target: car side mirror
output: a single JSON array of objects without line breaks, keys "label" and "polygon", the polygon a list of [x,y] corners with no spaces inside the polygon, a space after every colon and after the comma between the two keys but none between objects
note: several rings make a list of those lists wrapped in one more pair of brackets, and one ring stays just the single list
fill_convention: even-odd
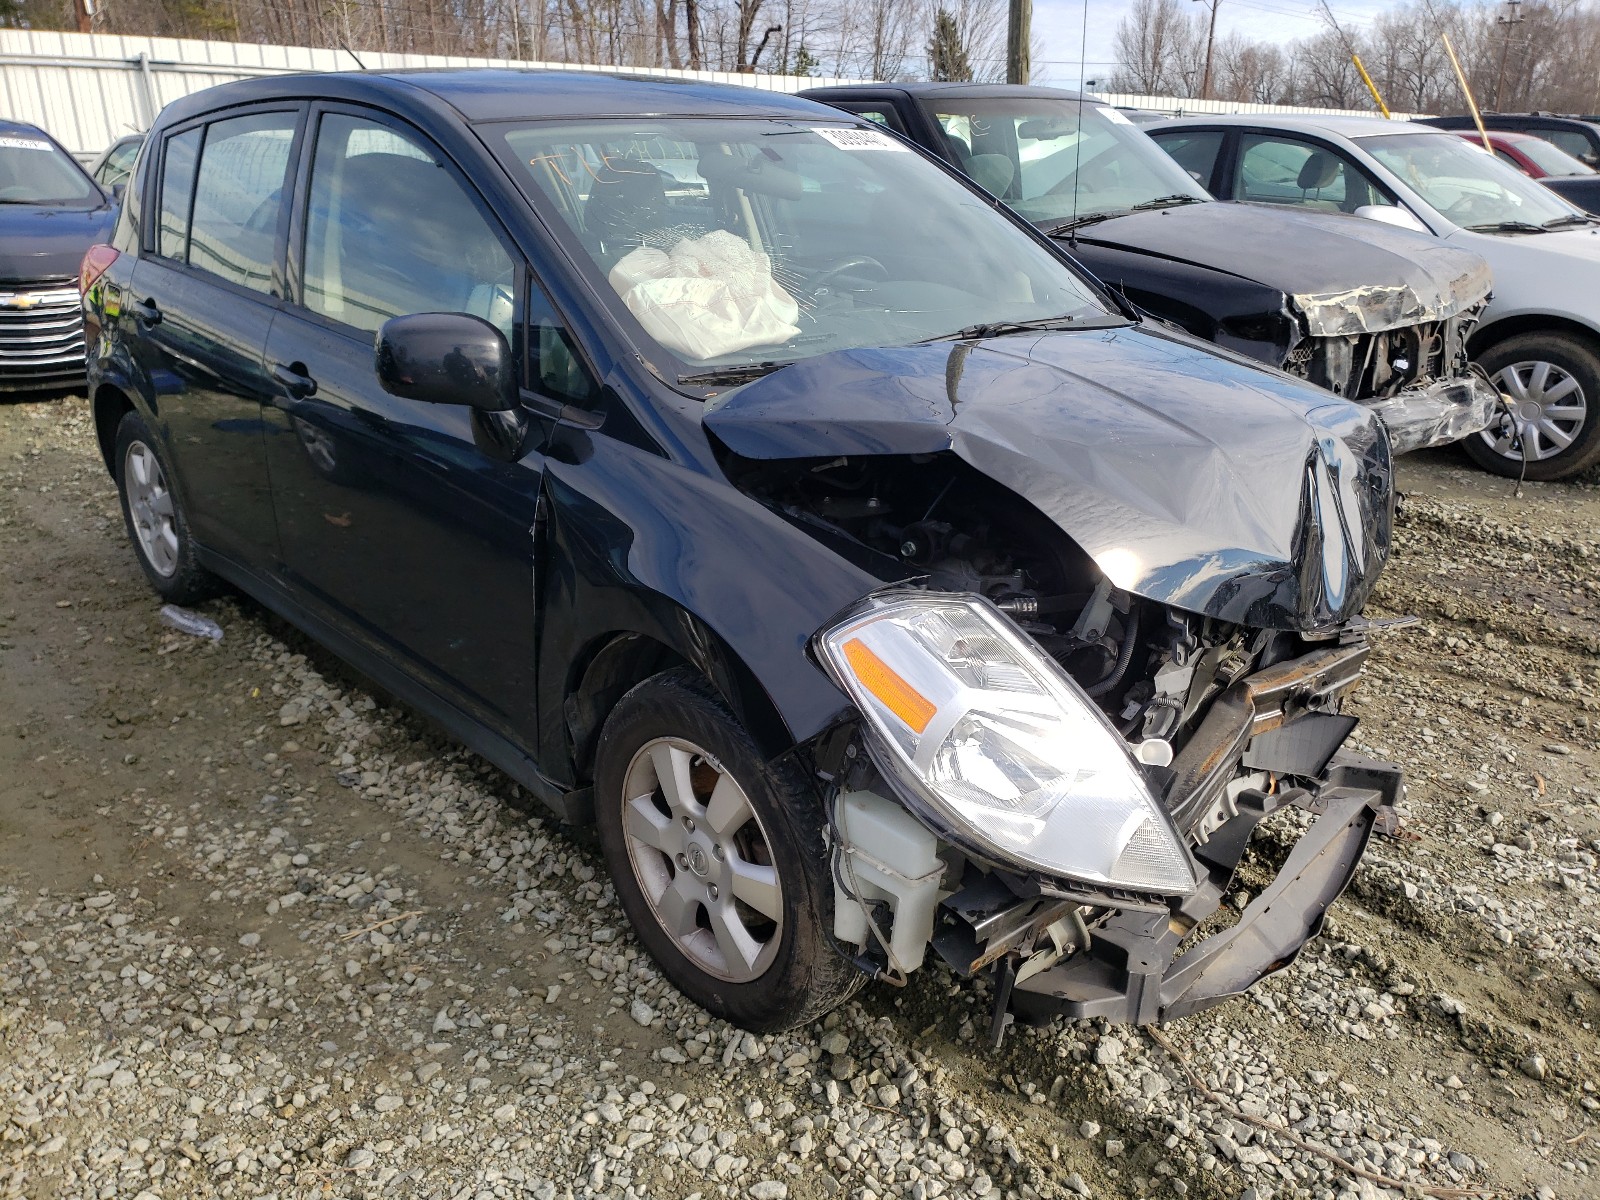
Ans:
[{"label": "car side mirror", "polygon": [[111,185],[110,191],[113,200],[118,203],[122,202],[126,189],[126,181],[120,181]]},{"label": "car side mirror", "polygon": [[1396,205],[1362,205],[1353,211],[1354,216],[1423,233],[1431,232],[1418,218],[1407,209]]},{"label": "car side mirror", "polygon": [[382,388],[392,395],[421,402],[460,405],[488,412],[504,412],[517,408],[518,386],[512,351],[500,330],[481,318],[461,313],[422,313],[393,318],[385,322],[376,335],[375,370]]}]

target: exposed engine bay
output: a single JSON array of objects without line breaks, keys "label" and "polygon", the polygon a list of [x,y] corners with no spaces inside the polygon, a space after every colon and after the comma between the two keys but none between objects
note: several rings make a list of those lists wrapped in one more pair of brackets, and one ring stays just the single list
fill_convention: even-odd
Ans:
[{"label": "exposed engine bay", "polygon": [[[1012,1015],[1045,1016],[1058,1012],[1140,1022],[1174,1017],[1220,1001],[1291,961],[1348,879],[1375,823],[1392,823],[1399,771],[1340,751],[1356,720],[1340,715],[1341,698],[1356,682],[1367,653],[1364,619],[1315,633],[1253,628],[1184,611],[1117,588],[1056,524],[1015,494],[950,454],[760,461],[731,457],[723,464],[734,484],[848,554],[872,556],[880,573],[917,589],[984,597],[1069,675],[1117,730],[1198,863],[1201,883],[1194,894],[1174,900],[1022,872],[957,834],[941,838],[906,811],[856,729],[817,747],[818,773],[834,784],[832,821],[837,935],[865,970],[897,983],[920,964],[930,944],[961,974],[997,971],[996,1037]],[[1194,951],[1173,961],[1189,931],[1217,908],[1257,822],[1288,804],[1335,816],[1288,880],[1309,903],[1277,903],[1277,917],[1260,914],[1255,937],[1208,940],[1210,966]]]}]

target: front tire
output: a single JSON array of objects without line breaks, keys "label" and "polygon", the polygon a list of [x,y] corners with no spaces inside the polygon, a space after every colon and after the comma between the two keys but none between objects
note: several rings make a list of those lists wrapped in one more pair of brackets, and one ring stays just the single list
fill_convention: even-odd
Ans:
[{"label": "front tire", "polygon": [[679,991],[712,1013],[754,1032],[776,1031],[809,1023],[847,999],[863,978],[831,945],[832,892],[822,831],[821,800],[797,770],[765,763],[748,735],[700,675],[686,668],[662,673],[638,685],[619,701],[602,730],[595,786],[595,812],[600,841],[621,905],[641,942]]},{"label": "front tire", "polygon": [[1542,482],[1567,478],[1600,461],[1600,353],[1587,341],[1563,334],[1523,334],[1498,343],[1477,359],[1502,393],[1509,397],[1513,415],[1499,418],[1489,429],[1464,439],[1463,447],[1476,464],[1495,474],[1515,478],[1524,475],[1523,451],[1514,445],[1519,432],[1527,453],[1526,478]]},{"label": "front tire", "polygon": [[172,474],[159,444],[141,415],[132,410],[123,416],[117,428],[115,453],[116,479],[126,528],[138,561],[153,589],[167,602],[187,606],[215,596],[221,589],[220,580],[197,562],[194,544],[180,498],[171,486]]}]

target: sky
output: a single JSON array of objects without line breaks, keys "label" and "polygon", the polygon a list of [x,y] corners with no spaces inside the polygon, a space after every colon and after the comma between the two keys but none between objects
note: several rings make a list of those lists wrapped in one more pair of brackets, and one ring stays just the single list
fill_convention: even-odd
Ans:
[{"label": "sky", "polygon": [[[1116,27],[1130,5],[1128,0],[1034,0],[1033,27],[1042,52],[1033,64],[1033,81],[1075,88],[1084,79],[1101,80],[1115,68],[1114,38]],[[1218,0],[1217,36],[1235,30],[1252,39],[1285,44],[1316,33],[1323,27],[1317,5],[1311,0]],[[1340,23],[1359,28],[1367,26],[1378,13],[1391,6],[1391,0],[1330,0]],[[1205,12],[1205,0],[1195,0],[1197,12]],[[1083,38],[1086,1],[1088,36]]]}]

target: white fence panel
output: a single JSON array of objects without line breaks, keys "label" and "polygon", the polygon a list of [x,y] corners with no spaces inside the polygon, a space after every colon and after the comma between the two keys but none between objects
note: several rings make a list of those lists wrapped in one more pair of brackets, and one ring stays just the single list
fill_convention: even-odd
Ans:
[{"label": "white fence panel", "polygon": [[[1094,93],[1100,99],[1115,106],[1136,108],[1172,116],[1278,114],[1361,116],[1382,118],[1376,110],[1360,110],[1307,106],[1291,106],[1232,101],[1126,94]],[[1425,114],[1394,112],[1393,119],[1408,120]]]},{"label": "white fence panel", "polygon": [[161,108],[175,99],[223,82],[281,73],[445,67],[498,67],[640,75],[701,80],[785,93],[855,80],[518,61],[513,60],[356,51],[359,61],[347,51],[319,48],[22,30],[0,30],[0,115],[41,125],[78,156],[92,157],[121,135],[147,129]]}]

